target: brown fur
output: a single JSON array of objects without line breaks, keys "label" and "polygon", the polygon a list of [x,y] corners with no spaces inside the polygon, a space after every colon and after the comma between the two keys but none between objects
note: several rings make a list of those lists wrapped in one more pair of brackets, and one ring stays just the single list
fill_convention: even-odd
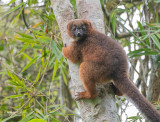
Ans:
[{"label": "brown fur", "polygon": [[[77,19],[79,20],[74,20],[69,22],[67,26],[67,28],[69,36],[73,38],[74,40],[71,44],[71,45],[67,47],[63,47],[62,51],[64,56],[72,62],[75,63],[80,63],[79,74],[85,90],[84,92],[79,92],[77,95],[77,100],[82,99],[88,99],[97,97],[96,84],[96,82],[101,82],[99,83],[108,82],[113,79],[113,82],[117,90],[116,89],[118,95],[122,95],[122,93],[126,95],[134,101],[134,102],[138,107],[148,118],[154,122],[160,122],[160,115],[157,110],[155,110],[153,106],[145,99],[145,97],[140,94],[138,90],[132,83],[129,79],[128,76],[128,66],[127,57],[124,50],[123,49],[116,41],[101,33],[93,29],[90,22],[87,20],[81,20]],[[79,36],[77,36],[77,31],[79,28],[80,32]],[[85,24],[86,28],[84,29],[82,28]],[[76,26],[77,30],[73,27]],[[85,30],[83,31],[80,30]]]}]

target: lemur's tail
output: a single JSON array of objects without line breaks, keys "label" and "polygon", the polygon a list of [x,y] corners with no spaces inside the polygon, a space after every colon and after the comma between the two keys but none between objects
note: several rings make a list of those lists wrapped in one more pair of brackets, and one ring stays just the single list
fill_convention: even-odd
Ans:
[{"label": "lemur's tail", "polygon": [[114,83],[117,88],[128,97],[132,100],[130,101],[133,101],[139,109],[147,118],[153,122],[160,122],[160,114],[149,102],[139,91],[135,86],[128,78],[124,78],[122,74],[120,77],[119,75],[119,78],[114,79]]}]

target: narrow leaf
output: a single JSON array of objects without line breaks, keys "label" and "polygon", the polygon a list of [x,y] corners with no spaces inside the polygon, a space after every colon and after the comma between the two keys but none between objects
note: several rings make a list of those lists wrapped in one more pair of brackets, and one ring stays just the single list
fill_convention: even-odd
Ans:
[{"label": "narrow leaf", "polygon": [[4,98],[16,98],[21,97],[25,94],[16,94],[18,95],[12,95]]},{"label": "narrow leaf", "polygon": [[7,6],[11,4],[17,0],[11,0],[7,5]]},{"label": "narrow leaf", "polygon": [[33,115],[34,111],[33,111],[28,114],[23,118],[21,118],[23,119],[18,122],[27,122],[35,117]]},{"label": "narrow leaf", "polygon": [[20,54],[27,48],[29,44],[28,43],[24,45],[22,49],[18,52],[16,56]]},{"label": "narrow leaf", "polygon": [[24,5],[23,1],[22,3],[15,7],[11,9],[2,16],[2,18],[14,11],[19,8],[23,5]]},{"label": "narrow leaf", "polygon": [[58,61],[56,59],[54,66],[52,78],[52,82],[54,80],[58,67]]},{"label": "narrow leaf", "polygon": [[22,53],[25,57],[31,61],[33,59],[31,57],[26,54],[27,53],[22,52]]},{"label": "narrow leaf", "polygon": [[67,79],[64,72],[62,67],[61,66],[61,70],[63,78],[63,79],[66,85],[67,85]]},{"label": "narrow leaf", "polygon": [[38,81],[41,73],[41,68],[40,68],[36,78],[36,83]]},{"label": "narrow leaf", "polygon": [[25,4],[21,9],[17,16],[15,17],[12,23],[13,25],[16,21],[16,19],[17,21],[22,12],[25,6]]},{"label": "narrow leaf", "polygon": [[33,39],[33,37],[29,35],[22,33],[16,32],[23,37],[31,39]]},{"label": "narrow leaf", "polygon": [[155,35],[151,35],[151,37],[156,46],[160,49],[160,43],[158,39]]},{"label": "narrow leaf", "polygon": [[23,68],[24,69],[20,72],[23,72],[27,69],[34,63],[35,63],[39,56],[38,56],[34,58]]}]

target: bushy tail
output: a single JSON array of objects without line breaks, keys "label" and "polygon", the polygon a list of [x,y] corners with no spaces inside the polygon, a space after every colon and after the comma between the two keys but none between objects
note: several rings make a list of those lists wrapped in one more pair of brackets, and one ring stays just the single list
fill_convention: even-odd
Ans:
[{"label": "bushy tail", "polygon": [[160,114],[143,95],[141,95],[139,91],[134,85],[128,78],[118,78],[114,80],[114,83],[117,88],[133,101],[139,109],[147,118],[153,122],[160,122]]}]

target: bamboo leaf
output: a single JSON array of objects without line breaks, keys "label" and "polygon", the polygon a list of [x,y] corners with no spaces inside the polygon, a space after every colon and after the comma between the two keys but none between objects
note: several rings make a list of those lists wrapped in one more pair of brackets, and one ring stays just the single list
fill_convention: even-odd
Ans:
[{"label": "bamboo leaf", "polygon": [[11,80],[7,80],[7,83],[11,85],[18,86],[19,86],[17,83],[17,82]]},{"label": "bamboo leaf", "polygon": [[40,22],[32,26],[30,29],[26,30],[26,32],[25,33],[29,32],[31,29],[36,27],[45,22],[42,22],[44,21]]},{"label": "bamboo leaf", "polygon": [[63,79],[66,85],[67,85],[67,79],[64,72],[63,68],[61,66],[61,70],[63,78]]},{"label": "bamboo leaf", "polygon": [[40,119],[33,119],[31,120],[27,122],[47,122],[47,121]]},{"label": "bamboo leaf", "polygon": [[17,0],[11,0],[7,5],[7,6],[11,4]]},{"label": "bamboo leaf", "polygon": [[23,119],[18,122],[27,122],[33,118],[35,117],[33,115],[34,111],[33,111],[28,114],[23,118],[21,118]]},{"label": "bamboo leaf", "polygon": [[41,73],[41,68],[40,68],[38,73],[36,79],[35,83],[38,81]]},{"label": "bamboo leaf", "polygon": [[62,106],[64,105],[60,106],[56,108],[49,112],[49,113],[53,114],[51,113],[54,113],[63,107],[65,106]]},{"label": "bamboo leaf", "polygon": [[21,35],[23,37],[30,39],[35,39],[31,36],[30,36],[27,34],[17,32],[17,34]]},{"label": "bamboo leaf", "polygon": [[16,56],[17,56],[23,52],[28,46],[29,44],[28,43],[24,45],[22,49],[18,52]]},{"label": "bamboo leaf", "polygon": [[116,24],[116,16],[114,16],[112,20],[112,27],[114,36],[115,36]]},{"label": "bamboo leaf", "polygon": [[22,52],[22,53],[25,57],[31,61],[33,59],[31,57],[26,54],[27,53]]},{"label": "bamboo leaf", "polygon": [[19,8],[23,5],[26,4],[22,2],[22,3],[15,7],[11,9],[2,16],[2,18],[14,11]]},{"label": "bamboo leaf", "polygon": [[52,82],[54,80],[58,67],[58,61],[56,59],[54,66],[52,78]]},{"label": "bamboo leaf", "polygon": [[44,43],[48,44],[50,41],[51,40],[43,39],[36,39],[37,42]]},{"label": "bamboo leaf", "polygon": [[142,48],[144,49],[139,49],[134,51],[130,51],[128,54],[128,56],[133,57],[135,57],[145,55],[157,55],[159,53],[155,51],[151,51],[153,50],[146,48]]},{"label": "bamboo leaf", "polygon": [[[147,34],[144,30],[144,29],[141,23],[139,21],[137,22],[139,27],[141,31],[141,34],[144,36],[148,35]],[[149,39],[147,38],[146,37],[145,41],[147,45],[150,45]]]},{"label": "bamboo leaf", "polygon": [[31,43],[29,44],[40,43],[37,41],[32,39],[26,38],[22,38],[16,37],[16,39],[21,41],[25,43]]},{"label": "bamboo leaf", "polygon": [[8,120],[12,119],[12,118],[20,116],[21,115],[15,115],[8,117],[2,120],[1,122],[10,122]]},{"label": "bamboo leaf", "polygon": [[34,63],[36,62],[36,60],[40,57],[38,56],[34,58],[23,68],[24,69],[20,72],[23,72],[27,69]]},{"label": "bamboo leaf", "polygon": [[25,4],[21,9],[19,13],[14,19],[12,23],[13,25],[16,21],[16,19],[17,21],[22,12],[25,6]]},{"label": "bamboo leaf", "polygon": [[160,42],[158,41],[160,41],[155,35],[151,35],[151,37],[156,46],[160,49]]},{"label": "bamboo leaf", "polygon": [[25,94],[16,94],[18,95],[13,95],[6,97],[5,98],[5,99],[10,98],[16,98],[21,97]]},{"label": "bamboo leaf", "polygon": [[25,84],[15,75],[13,74],[14,79],[20,86],[24,87]]},{"label": "bamboo leaf", "polygon": [[51,46],[52,51],[55,55],[57,60],[60,61],[61,57],[63,57],[63,56],[57,45],[54,41],[52,41]]}]

